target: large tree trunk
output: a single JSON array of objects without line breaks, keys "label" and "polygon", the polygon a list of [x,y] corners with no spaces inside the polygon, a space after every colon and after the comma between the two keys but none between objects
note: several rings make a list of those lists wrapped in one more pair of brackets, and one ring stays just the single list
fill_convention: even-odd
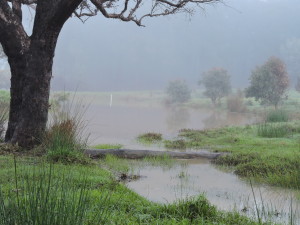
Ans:
[{"label": "large tree trunk", "polygon": [[28,51],[20,58],[9,60],[12,75],[11,82],[11,102],[9,120],[6,136],[6,141],[24,147],[30,148],[41,142],[46,126],[48,115],[49,102],[50,82],[52,75],[53,56],[57,38],[53,38],[53,34],[51,40],[42,40],[31,42],[31,45]]},{"label": "large tree trunk", "polygon": [[7,132],[5,137],[6,141],[23,147],[30,148],[41,142],[46,126],[48,114],[49,102],[50,82],[52,74],[52,68],[54,53],[58,36],[64,24],[83,0],[54,0],[56,1],[41,0],[37,1],[35,17],[31,36],[29,36],[24,29],[22,22],[22,3],[28,1],[4,1],[0,0],[0,42],[7,57],[11,68],[11,96],[9,120]]}]

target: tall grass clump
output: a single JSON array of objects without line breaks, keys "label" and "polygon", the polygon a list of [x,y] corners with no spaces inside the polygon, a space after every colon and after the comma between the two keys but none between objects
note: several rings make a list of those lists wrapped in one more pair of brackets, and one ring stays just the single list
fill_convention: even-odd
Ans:
[{"label": "tall grass clump", "polygon": [[[80,185],[71,182],[73,174],[68,171],[59,171],[53,167],[53,165],[48,166],[42,165],[27,168],[25,167],[19,172],[15,161],[14,189],[8,188],[0,185],[0,225],[61,225],[79,225],[86,224],[87,221],[94,221],[99,220],[104,217],[105,212],[99,207],[98,216],[91,218],[90,211],[97,209],[92,208],[90,203],[92,199],[89,191],[89,187],[88,183],[84,177],[77,177],[78,183],[80,179]],[[90,223],[94,225],[99,223]],[[92,206],[97,208],[98,206]]]},{"label": "tall grass clump", "polygon": [[258,125],[258,136],[262,137],[273,138],[277,138],[284,137],[289,134],[291,133],[291,129],[285,124],[277,123],[263,123]]},{"label": "tall grass clump", "polygon": [[49,158],[51,161],[60,162],[72,162],[87,163],[87,158],[83,155],[84,150],[87,146],[89,136],[86,132],[86,122],[84,119],[84,115],[86,111],[87,107],[82,104],[82,102],[78,102],[74,103],[74,99],[69,103],[65,104],[51,112],[51,119],[47,130],[45,136],[44,143],[46,148],[48,160]]},{"label": "tall grass clump", "polygon": [[288,122],[289,118],[289,116],[287,112],[283,110],[272,110],[274,111],[269,111],[266,115],[265,121],[268,122],[273,122],[271,123],[278,122]]}]

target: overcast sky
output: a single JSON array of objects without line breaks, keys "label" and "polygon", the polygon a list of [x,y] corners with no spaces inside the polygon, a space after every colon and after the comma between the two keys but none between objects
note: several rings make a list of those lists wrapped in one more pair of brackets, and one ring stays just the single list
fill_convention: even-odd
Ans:
[{"label": "overcast sky", "polygon": [[[280,49],[290,38],[300,38],[300,0],[223,0],[228,5],[220,4],[212,6],[207,6],[205,11],[200,11],[189,19],[186,15],[178,15],[161,18],[152,18],[144,21],[145,27],[138,27],[132,23],[127,23],[110,19],[106,19],[102,16],[92,17],[84,25],[76,18],[70,18],[65,25],[59,38],[54,63],[54,77],[52,87],[67,90],[76,88],[80,90],[101,91],[119,91],[126,90],[163,89],[171,79],[186,79],[193,88],[197,88],[197,83],[203,72],[213,67],[222,67],[228,70],[232,77],[234,87],[245,87],[252,70],[258,65],[264,63],[271,55],[282,57]],[[24,24],[32,24],[31,20],[27,18]]]}]

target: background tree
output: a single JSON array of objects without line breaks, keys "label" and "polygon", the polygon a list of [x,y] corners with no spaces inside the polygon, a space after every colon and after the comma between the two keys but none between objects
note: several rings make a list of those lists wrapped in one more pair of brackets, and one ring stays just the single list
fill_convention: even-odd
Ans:
[{"label": "background tree", "polygon": [[191,91],[188,86],[185,80],[174,80],[174,81],[170,81],[167,87],[166,92],[168,95],[168,99],[170,103],[183,103],[188,101],[191,97]]},{"label": "background tree", "polygon": [[[139,26],[143,26],[143,20],[147,18],[171,15],[178,13],[193,13],[197,8],[201,9],[204,4],[217,2],[220,0],[154,0],[152,1],[144,0],[40,0],[0,0],[0,42],[7,57],[11,70],[11,97],[8,127],[5,138],[6,142],[16,143],[24,147],[30,147],[39,142],[46,127],[48,117],[50,82],[52,75],[52,66],[57,40],[61,30],[66,21],[74,15],[76,17],[83,21],[90,17],[99,14],[107,18],[116,19],[127,22],[133,22]],[[28,35],[23,26],[22,19],[22,10],[27,10],[24,6],[35,9],[34,20],[32,34]]]},{"label": "background tree", "polygon": [[212,102],[214,105],[218,102],[219,103],[221,99],[222,98],[229,95],[231,92],[230,76],[226,70],[222,68],[212,68],[212,69],[204,73],[203,72],[202,78],[198,83],[200,84],[198,85],[203,85],[205,89],[205,92],[203,93],[206,97],[210,98]]},{"label": "background tree", "polygon": [[281,100],[287,98],[286,91],[289,85],[289,79],[284,62],[280,59],[275,57],[271,57],[266,63],[261,66],[258,66],[252,73],[250,79],[250,86],[246,90],[246,97],[255,97],[255,101],[261,101],[262,104],[272,104],[276,108]]}]

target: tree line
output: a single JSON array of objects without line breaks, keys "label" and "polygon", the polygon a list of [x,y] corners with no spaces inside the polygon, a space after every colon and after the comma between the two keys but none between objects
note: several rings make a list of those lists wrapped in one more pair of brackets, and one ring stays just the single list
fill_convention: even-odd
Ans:
[{"label": "tree line", "polygon": [[[287,93],[289,85],[289,77],[285,63],[280,58],[274,57],[270,57],[265,63],[255,68],[252,72],[249,78],[250,85],[244,91],[245,97],[249,98],[252,97],[257,101],[265,105],[272,105],[276,108],[278,107],[279,103],[288,98]],[[222,98],[228,96],[232,91],[230,76],[227,70],[223,68],[219,68],[215,67],[203,73],[201,78],[198,82],[198,84],[204,87],[203,95],[210,99],[213,105],[216,105],[220,103]],[[183,103],[188,101],[191,97],[191,91],[187,84],[184,80],[173,80],[168,85],[166,91],[170,103]],[[294,89],[300,92],[300,77]]]}]

